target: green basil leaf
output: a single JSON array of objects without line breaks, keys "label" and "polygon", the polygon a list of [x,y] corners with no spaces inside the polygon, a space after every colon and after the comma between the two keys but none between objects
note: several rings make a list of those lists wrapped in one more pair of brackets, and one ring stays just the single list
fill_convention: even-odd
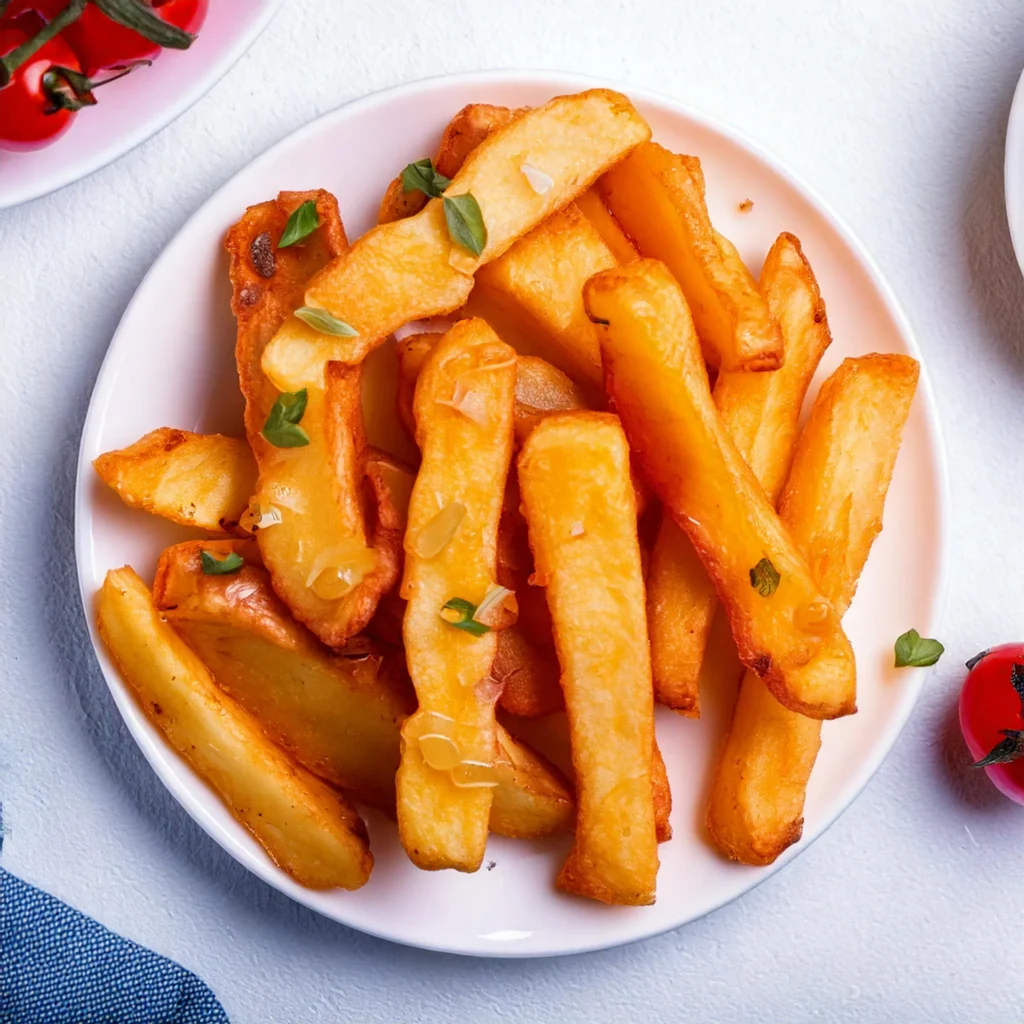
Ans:
[{"label": "green basil leaf", "polygon": [[305,388],[295,393],[282,393],[275,402],[267,418],[261,433],[265,440],[276,447],[282,448],[301,447],[309,444],[308,434],[298,425],[304,415],[308,398],[308,392]]},{"label": "green basil leaf", "polygon": [[301,241],[307,237],[320,226],[320,218],[314,201],[308,200],[297,207],[289,217],[278,245],[279,249],[291,246]]},{"label": "green basil leaf", "polygon": [[459,196],[443,198],[445,216],[449,235],[452,241],[476,256],[481,256],[487,242],[487,232],[479,205],[470,192]]},{"label": "green basil leaf", "polygon": [[971,767],[983,767],[994,764],[1010,763],[1024,756],[1024,730],[999,730],[1004,737],[987,755],[971,765]]},{"label": "green basil leaf", "polygon": [[440,198],[444,190],[450,184],[450,180],[435,169],[429,157],[407,165],[402,172],[401,177],[404,192],[419,191],[431,198]]},{"label": "green basil leaf", "polygon": [[769,597],[776,591],[781,579],[780,574],[768,558],[762,558],[749,572],[751,585],[755,588],[762,597]]},{"label": "green basil leaf", "polygon": [[325,310],[317,307],[303,306],[295,310],[293,314],[321,333],[339,337],[358,337],[358,332],[348,324],[330,314]]},{"label": "green basil leaf", "polygon": [[243,567],[245,563],[243,558],[237,552],[230,552],[222,559],[218,559],[208,551],[202,549],[201,554],[202,573],[206,575],[222,575],[235,573]]},{"label": "green basil leaf", "polygon": [[157,45],[164,48],[187,49],[194,40],[195,36],[164,20],[149,6],[136,0],[93,0],[97,7],[112,20],[138,33]]},{"label": "green basil leaf", "polygon": [[[465,599],[456,597],[446,602],[442,609],[441,616],[444,621],[454,628],[462,630],[476,637],[482,636],[490,631],[490,627],[473,619],[477,609],[473,603]],[[444,615],[445,611],[456,613],[452,618]]]},{"label": "green basil leaf", "polygon": [[911,629],[899,637],[894,645],[895,657],[895,667],[926,667],[935,664],[944,652],[944,646],[936,640],[921,637],[917,630]]}]

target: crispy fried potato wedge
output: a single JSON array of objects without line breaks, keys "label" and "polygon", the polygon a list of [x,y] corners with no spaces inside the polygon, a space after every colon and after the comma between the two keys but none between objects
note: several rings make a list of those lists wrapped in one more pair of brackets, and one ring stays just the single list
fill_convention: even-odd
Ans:
[{"label": "crispy fried potato wedge", "polygon": [[682,287],[708,362],[724,370],[747,371],[777,369],[783,362],[782,336],[753,280],[733,246],[712,228],[706,207],[704,177],[698,158],[673,154],[654,143],[645,143],[634,151],[599,180],[598,190],[615,217],[636,244],[642,256],[663,260]]},{"label": "crispy fried potato wedge", "polygon": [[126,448],[105,453],[94,460],[93,465],[100,478],[117,493],[126,505],[159,515],[181,524],[219,533],[233,533],[255,487],[256,466],[248,445],[243,441],[221,435],[204,435],[165,427],[152,431]]},{"label": "crispy fried potato wedge", "polygon": [[552,617],[570,727],[579,811],[574,846],[556,881],[561,889],[610,903],[645,905],[654,902],[658,864],[652,759],[654,745],[653,696],[634,494],[629,475],[629,446],[616,418],[605,413],[575,412],[548,416],[530,435],[518,460],[519,478],[539,584],[545,586]]},{"label": "crispy fried potato wedge", "polygon": [[[401,533],[388,488],[368,468],[360,398],[361,368],[330,363],[318,386],[307,388],[307,404],[300,424],[309,441],[302,447],[277,448],[261,433],[277,394],[262,374],[259,361],[268,338],[300,299],[305,278],[346,244],[335,200],[327,193],[282,193],[277,202],[252,207],[227,236],[238,330],[236,354],[242,391],[246,398],[246,428],[260,473],[249,515],[276,590],[295,616],[329,645],[339,646],[366,626],[381,595],[396,585],[399,569]],[[321,224],[304,245],[275,249],[290,210],[314,196]],[[261,251],[270,252],[274,269],[264,278],[252,255],[258,238],[265,239]]]},{"label": "crispy fried potato wedge", "polygon": [[396,400],[398,418],[410,437],[415,437],[415,419],[413,411],[413,403],[416,385],[420,373],[434,347],[443,338],[443,333],[422,332],[406,336],[397,343],[397,358],[398,362]]},{"label": "crispy fried potato wedge", "polygon": [[[258,565],[248,564],[235,575],[203,576],[199,552],[209,550],[220,560],[231,551],[259,560],[255,542],[185,542],[167,549],[161,559],[154,588],[156,605],[206,664],[220,687],[256,718],[270,737],[313,773],[346,790],[355,799],[394,814],[401,722],[416,704],[400,653],[361,645],[348,654],[331,652],[291,618]],[[498,727],[497,783],[491,813],[491,831],[515,838],[533,838],[566,831],[575,819],[572,792],[557,771]]]},{"label": "crispy fried potato wedge", "polygon": [[715,410],[693,322],[678,284],[663,263],[647,259],[593,277],[584,288],[588,314],[599,323],[606,384],[645,475],[676,522],[684,529],[712,579],[729,618],[741,661],[760,675],[781,703],[810,717],[831,718],[855,712],[856,676],[853,653],[835,610],[815,582],[805,560],[723,426]]},{"label": "crispy fried potato wedge", "polygon": [[[470,104],[460,110],[445,128],[434,164],[437,171],[448,178],[454,177],[461,168],[467,156],[494,130],[505,124],[522,111],[488,104]],[[426,203],[428,197],[421,191],[404,192],[401,174],[390,183],[379,210],[378,223],[383,224],[416,214]]]},{"label": "crispy fried potato wedge", "polygon": [[[874,539],[881,530],[884,502],[918,379],[918,364],[910,357],[894,355],[872,355],[846,360],[823,386],[799,442],[780,511],[795,540],[808,555],[818,583],[841,615],[851,602]],[[719,758],[707,814],[707,825],[717,847],[729,857],[754,865],[769,864],[801,836],[806,788],[820,744],[821,723],[792,712],[777,702],[757,677],[748,671],[741,684],[729,735]]]},{"label": "crispy fried potato wedge", "polygon": [[[723,372],[718,375],[713,394],[721,422],[765,491],[770,502],[775,505],[785,481],[798,433],[800,413],[808,386],[831,339],[824,305],[812,270],[795,236],[785,233],[776,240],[763,266],[759,286],[770,311],[782,328],[785,345],[785,363],[780,370],[759,373]],[[656,695],[662,703],[692,717],[699,713],[698,681],[717,602],[713,585],[688,539],[671,516],[664,516],[652,551],[648,580],[648,614]]]},{"label": "crispy fried potato wedge", "polygon": [[[282,391],[320,383],[324,365],[331,360],[357,363],[399,326],[417,319],[449,313],[466,304],[476,268],[499,258],[513,243],[585,190],[602,173],[650,135],[650,128],[623,94],[597,89],[555,99],[512,120],[489,135],[467,158],[445,193],[449,198],[471,193],[479,205],[487,233],[486,243],[478,259],[450,241],[441,199],[432,200],[416,215],[374,228],[309,281],[303,304],[324,309],[356,331],[356,337],[340,338],[316,333],[295,317],[288,318],[264,353],[263,369]],[[534,190],[520,167],[527,162],[552,177],[553,185],[542,194]]]},{"label": "crispy fried potato wedge", "polygon": [[[481,320],[462,320],[449,330],[431,352],[417,383],[414,402],[417,442],[423,457],[409,504],[402,596],[408,600],[403,628],[406,658],[420,706],[403,727],[403,752],[397,779],[399,833],[412,862],[425,869],[477,870],[483,857],[492,795],[495,736],[494,702],[499,694],[488,682],[496,646],[496,634],[472,635],[441,616],[447,602],[457,598],[478,605],[496,582],[497,534],[512,446],[516,354]],[[449,534],[438,527],[457,508],[464,510]]]},{"label": "crispy fried potato wedge", "polygon": [[[348,244],[335,197],[322,189],[303,192],[281,192],[276,199],[249,207],[239,222],[231,227],[225,237],[233,292],[232,307],[237,323],[236,358],[242,392],[246,399],[246,434],[251,438],[259,434],[279,392],[261,371],[260,364],[264,348],[279,327],[302,302],[306,280],[347,248]],[[280,249],[276,247],[290,215],[305,201],[314,201],[321,225],[300,244]]]},{"label": "crispy fried potato wedge", "polygon": [[501,326],[511,324],[514,338],[527,338],[535,352],[577,380],[596,390],[601,386],[600,352],[594,329],[582,305],[582,286],[593,274],[618,264],[617,260],[596,229],[574,204],[549,217],[495,261],[479,269],[469,309]]},{"label": "crispy fried potato wedge", "polygon": [[608,209],[596,186],[579,195],[576,201],[577,207],[597,231],[620,265],[631,262],[640,256],[635,247],[619,223]]},{"label": "crispy fried potato wedge", "polygon": [[129,567],[109,572],[99,594],[98,619],[99,632],[150,721],[161,730],[168,742],[219,795],[236,819],[251,831],[273,861],[299,883],[310,888],[359,888],[368,880],[373,863],[363,822],[345,798],[295,763],[264,734],[254,719],[216,686],[207,668],[162,617],[145,585]]},{"label": "crispy fried potato wedge", "polygon": [[217,547],[201,542],[188,542],[167,548],[160,559],[154,584],[154,603],[208,666],[218,685],[257,719],[269,736],[309,770],[349,792],[354,798],[385,810],[394,810],[394,774],[398,766],[398,732],[401,720],[416,707],[412,691],[397,662],[369,649],[357,659],[329,651],[292,618],[271,587],[266,571],[249,563],[231,575],[203,575],[200,554],[205,549],[221,559],[229,549],[247,557],[243,541]]}]

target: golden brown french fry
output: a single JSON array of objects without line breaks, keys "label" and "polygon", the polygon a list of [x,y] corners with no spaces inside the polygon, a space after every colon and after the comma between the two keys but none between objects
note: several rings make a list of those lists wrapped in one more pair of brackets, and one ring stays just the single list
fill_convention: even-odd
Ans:
[{"label": "golden brown french fry", "polygon": [[[399,761],[399,725],[416,704],[400,652],[376,649],[357,637],[342,654],[330,652],[292,618],[271,589],[268,575],[259,568],[255,542],[185,542],[166,549],[161,558],[154,587],[155,604],[210,669],[217,684],[254,716],[268,735],[311,772],[347,790],[354,798],[392,814],[395,810],[395,774]],[[572,824],[575,808],[570,788],[550,764],[499,729],[495,787],[490,830],[514,838],[533,838],[565,831]],[[200,551],[207,550],[220,560],[235,550],[249,563],[235,575],[203,575]]]},{"label": "golden brown french fry", "polygon": [[[399,833],[412,862],[425,869],[477,870],[483,857],[494,782],[496,689],[486,685],[495,654],[496,634],[475,635],[441,616],[453,598],[477,606],[495,585],[497,533],[513,439],[513,419],[516,355],[482,320],[463,320],[456,324],[434,348],[420,374],[414,400],[416,439],[423,457],[409,507],[402,592],[407,601],[403,630],[407,662],[420,706],[402,727],[403,751],[397,778]],[[448,521],[455,529],[441,528]]]},{"label": "golden brown french fry", "polygon": [[[434,164],[437,171],[450,179],[457,174],[468,155],[494,130],[502,126],[522,111],[486,104],[470,104],[460,110],[445,128]],[[405,192],[401,174],[390,183],[379,210],[378,223],[383,224],[415,214],[426,204],[427,196],[421,191]]]},{"label": "golden brown french fry", "polygon": [[94,460],[93,465],[100,478],[117,493],[126,505],[159,515],[181,524],[220,533],[234,532],[253,492],[256,479],[256,466],[248,445],[243,441],[217,434],[205,435],[165,427],[152,431],[126,448],[105,453]]},{"label": "golden brown french fry", "polygon": [[[774,506],[785,481],[797,436],[800,414],[807,388],[831,339],[824,306],[814,275],[795,236],[783,232],[775,242],[764,263],[759,286],[770,311],[782,328],[785,345],[785,363],[780,370],[759,373],[721,372],[717,379],[713,396],[722,424]],[[652,551],[648,578],[648,614],[656,695],[662,703],[692,717],[699,714],[698,682],[705,649],[718,602],[710,579],[686,535],[668,514],[663,519]]]},{"label": "golden brown french fry", "polygon": [[579,195],[576,201],[577,206],[598,232],[619,263],[624,264],[638,258],[639,254],[619,223],[607,208],[596,186]]},{"label": "golden brown french fry", "polygon": [[589,315],[599,324],[607,387],[646,476],[677,523],[684,529],[711,577],[728,614],[741,661],[760,675],[780,702],[813,718],[831,718],[855,712],[856,675],[853,653],[834,608],[814,581],[806,562],[723,427],[714,406],[696,334],[682,292],[664,264],[650,259],[598,274],[587,283],[584,296]]},{"label": "golden brown french fry", "polygon": [[[795,540],[808,555],[817,581],[840,615],[848,608],[874,539],[880,531],[885,498],[918,379],[918,363],[908,356],[871,355],[846,360],[823,386],[799,442],[780,511]],[[719,758],[707,814],[708,828],[718,848],[732,858],[754,865],[769,864],[801,836],[806,788],[820,744],[821,723],[785,709],[749,671],[741,683],[729,736]]]},{"label": "golden brown french fry", "polygon": [[168,742],[219,795],[235,818],[250,831],[280,868],[306,887],[357,889],[368,880],[373,863],[363,822],[345,798],[294,762],[267,738],[250,715],[218,689],[204,665],[157,611],[150,593],[134,571],[127,567],[109,572],[99,594],[98,619],[99,632],[148,718],[164,735]]},{"label": "golden brown french fry", "polygon": [[617,264],[616,258],[593,225],[573,204],[545,220],[501,257],[479,270],[469,309],[501,327],[511,327],[514,337],[527,339],[536,352],[577,381],[599,388],[601,384],[600,353],[593,326],[583,310],[582,285],[592,275]]},{"label": "golden brown french fry", "polygon": [[[486,230],[486,242],[478,258],[450,241],[441,199],[431,200],[418,214],[374,228],[308,282],[303,304],[325,310],[357,332],[354,337],[343,338],[318,333],[296,317],[288,318],[264,353],[262,368],[280,389],[290,391],[321,382],[324,364],[334,359],[356,364],[398,327],[413,320],[449,313],[466,304],[477,268],[498,258],[516,241],[587,188],[603,172],[651,134],[649,127],[625,96],[608,90],[596,89],[554,99],[493,131],[469,156],[444,193],[448,198],[471,194],[478,203]],[[552,177],[551,187],[538,193],[521,169],[525,162]]]},{"label": "golden brown french fry", "polygon": [[[369,474],[360,400],[361,368],[331,363],[317,385],[305,389],[306,405],[299,426],[308,439],[304,446],[278,448],[263,430],[277,394],[263,376],[259,363],[268,339],[300,300],[306,277],[346,245],[335,199],[327,193],[282,193],[277,201],[250,208],[226,236],[238,329],[236,354],[246,406],[246,431],[259,468],[259,480],[244,524],[256,533],[275,588],[295,616],[329,645],[339,646],[366,626],[382,594],[394,587],[398,576],[401,535],[387,489],[376,475]],[[320,225],[303,245],[275,248],[291,210],[310,198],[317,204]]]},{"label": "golden brown french fry", "polygon": [[654,902],[658,862],[652,774],[653,698],[634,494],[629,475],[629,446],[616,418],[604,413],[574,412],[549,416],[529,436],[518,461],[520,485],[539,582],[547,588],[569,720],[577,784],[578,819],[574,846],[557,879],[559,888],[610,903],[645,905]]},{"label": "golden brown french fry", "polygon": [[735,248],[712,228],[706,207],[704,177],[698,158],[673,154],[653,142],[638,147],[599,181],[598,190],[615,217],[633,239],[642,256],[663,260],[682,287],[708,362],[724,370],[748,371],[777,369],[783,362],[782,336]]}]

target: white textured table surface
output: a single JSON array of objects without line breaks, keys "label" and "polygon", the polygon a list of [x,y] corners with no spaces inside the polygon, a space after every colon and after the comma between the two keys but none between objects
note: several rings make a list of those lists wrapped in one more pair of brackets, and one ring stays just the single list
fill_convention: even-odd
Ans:
[{"label": "white textured table surface", "polygon": [[[1002,139],[1012,90],[1024,62],[1024,9],[1017,0],[863,0],[858,4],[724,0],[679,4],[618,0],[497,4],[291,0],[252,50],[209,95],[163,133],[93,177],[20,209],[0,213],[0,790],[4,814],[3,865],[120,931],[193,969],[211,985],[235,1022],[587,1021],[643,1018],[652,1022],[1020,1020],[1024,934],[1020,926],[1023,812],[967,771],[953,712],[964,659],[990,643],[1024,638],[1024,593],[1020,439],[1024,433],[1024,287],[1009,247],[1002,200]],[[441,72],[503,66],[553,68],[597,74],[664,91],[732,122],[784,158],[818,188],[868,245],[908,311],[936,386],[952,472],[955,538],[950,599],[940,637],[948,647],[910,724],[879,774],[836,826],[786,870],[741,900],[690,927],[618,951],[549,961],[485,962],[422,953],[363,937],[300,908],[245,873],[189,820],[152,775],[117,716],[88,644],[74,578],[72,487],[80,428],[97,368],[122,311],[150,262],[209,193],[264,148],[321,112],[369,91]]]}]

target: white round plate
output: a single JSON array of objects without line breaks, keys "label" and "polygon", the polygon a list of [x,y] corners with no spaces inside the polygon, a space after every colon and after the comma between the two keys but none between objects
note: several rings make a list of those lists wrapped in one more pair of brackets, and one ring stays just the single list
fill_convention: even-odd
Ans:
[{"label": "white round plate", "polygon": [[284,0],[245,0],[244,5],[214,0],[194,43],[187,51],[164,50],[153,65],[102,88],[102,102],[81,112],[65,135],[48,147],[25,153],[0,152],[0,209],[12,207],[57,190],[96,171],[136,147],[175,119],[205,94],[250,47],[269,22]]},{"label": "white round plate", "polygon": [[[376,816],[369,821],[376,866],[369,884],[356,893],[303,890],[273,865],[257,844],[160,738],[131,698],[93,630],[93,640],[111,692],[132,734],[164,783],[205,830],[243,865],[294,899],[356,929],[419,947],[483,956],[544,956],[600,949],[644,938],[691,921],[744,893],[796,855],[837,817],[876,771],[910,714],[923,682],[923,672],[891,669],[895,636],[913,626],[928,636],[937,621],[944,584],[948,500],[939,431],[931,391],[923,378],[888,497],[885,530],[875,546],[847,622],[860,667],[858,715],[825,726],[823,749],[807,796],[805,838],[770,868],[757,869],[726,862],[707,843],[702,824],[706,785],[732,700],[731,693],[702,695],[703,718],[693,722],[659,708],[657,728],[673,789],[673,839],[662,847],[657,902],[652,908],[612,908],[554,892],[553,879],[568,848],[568,837],[530,843],[492,837],[485,860],[495,865],[473,875],[420,872],[405,858],[392,823]],[[107,569],[129,563],[147,576],[163,546],[186,535],[181,528],[122,506],[91,471],[90,460],[159,426],[241,433],[240,405],[233,361],[234,330],[222,236],[246,207],[286,189],[328,188],[337,195],[350,238],[371,227],[384,187],[404,164],[434,152],[441,128],[454,113],[471,100],[520,107],[601,83],[562,74],[495,72],[434,79],[373,95],[324,116],[278,144],[225,185],[194,215],[151,268],[121,321],[96,385],[82,439],[76,511],[77,556],[83,599],[92,627],[95,594]],[[700,155],[706,172],[709,206],[716,225],[735,242],[755,273],[778,231],[797,233],[819,277],[835,338],[818,380],[847,356],[875,351],[919,353],[903,316],[868,256],[818,198],[776,162],[731,131],[671,100],[627,88],[659,140],[673,150]],[[737,208],[747,198],[755,204],[749,213]]]},{"label": "white round plate", "polygon": [[1004,176],[1006,209],[1012,242],[1019,264],[1024,272],[1024,72],[1016,88],[1011,108],[1005,141]]}]

